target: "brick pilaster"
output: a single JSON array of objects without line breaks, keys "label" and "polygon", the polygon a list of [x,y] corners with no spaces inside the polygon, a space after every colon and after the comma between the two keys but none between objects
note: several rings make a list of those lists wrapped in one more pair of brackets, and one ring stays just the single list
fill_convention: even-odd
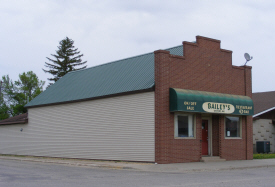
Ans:
[{"label": "brick pilaster", "polygon": [[169,124],[169,120],[167,114],[169,114],[169,52],[160,50],[159,51],[155,51],[155,161],[158,163],[168,163],[167,157],[169,156],[168,150],[169,152],[169,150],[167,138],[168,138],[168,129],[167,125]]}]

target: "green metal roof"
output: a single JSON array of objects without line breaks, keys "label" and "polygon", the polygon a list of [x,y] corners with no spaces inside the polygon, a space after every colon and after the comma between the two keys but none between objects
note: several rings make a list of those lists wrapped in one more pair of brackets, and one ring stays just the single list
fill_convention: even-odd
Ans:
[{"label": "green metal roof", "polygon": [[[34,99],[24,106],[29,107],[59,103],[82,100],[105,96],[148,89],[153,88],[154,84],[154,52],[137,56],[89,68],[83,70],[75,71],[68,73]],[[183,56],[183,45],[167,49],[171,53],[169,54]]]},{"label": "green metal roof", "polygon": [[182,46],[178,46],[166,49],[166,50],[170,52],[170,54],[174,55],[183,56],[183,46],[181,45]]},{"label": "green metal roof", "polygon": [[254,111],[253,102],[251,98],[247,96],[236,95],[217,93],[201,91],[188,90],[184,89],[170,88],[169,92],[170,104],[170,112],[183,111],[191,112],[214,113],[230,114],[241,115],[253,115]]}]

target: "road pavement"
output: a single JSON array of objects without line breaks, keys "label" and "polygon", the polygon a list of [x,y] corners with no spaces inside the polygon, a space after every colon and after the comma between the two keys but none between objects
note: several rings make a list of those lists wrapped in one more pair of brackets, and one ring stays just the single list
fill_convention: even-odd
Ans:
[{"label": "road pavement", "polygon": [[227,170],[211,171],[191,171],[184,173],[180,172],[161,172],[143,171],[135,169],[111,168],[105,167],[101,168],[93,166],[85,166],[62,164],[55,162],[40,162],[0,159],[0,187],[46,187],[50,186],[59,187],[73,187],[77,186],[82,187],[108,187],[129,187],[127,186],[136,187],[177,187],[181,186],[216,187],[249,187],[264,186],[269,187],[274,186],[275,180],[275,167],[265,167]]}]

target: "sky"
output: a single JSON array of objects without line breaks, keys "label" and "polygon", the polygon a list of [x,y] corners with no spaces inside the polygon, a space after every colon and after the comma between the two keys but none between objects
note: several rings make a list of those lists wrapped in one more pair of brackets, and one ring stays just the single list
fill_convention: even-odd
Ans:
[{"label": "sky", "polygon": [[42,80],[49,84],[48,78],[52,78],[51,74],[46,73],[41,69],[45,67],[45,62],[50,62],[45,58],[55,54],[60,41],[66,37],[74,39],[74,45],[83,55],[82,60],[87,62],[89,68],[97,65],[146,53],[181,45],[183,41],[195,41],[198,35],[221,40],[221,48],[233,51],[232,58],[232,65],[241,66],[245,63],[244,53],[248,53],[254,58],[246,64],[252,67],[252,92],[275,91],[274,77],[275,61],[272,57],[275,47],[275,1],[269,0],[204,0],[171,0],[167,1],[157,0],[141,0],[137,1],[121,0],[102,0],[98,1],[88,0],[49,0],[45,1],[31,0],[0,0],[0,76],[9,75],[13,81],[18,80],[18,75],[31,70]]}]

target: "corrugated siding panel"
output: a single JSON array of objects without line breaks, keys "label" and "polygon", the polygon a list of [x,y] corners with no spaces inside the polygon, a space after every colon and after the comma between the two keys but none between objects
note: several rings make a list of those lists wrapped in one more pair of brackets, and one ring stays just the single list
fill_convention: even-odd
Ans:
[{"label": "corrugated siding panel", "polygon": [[38,96],[29,102],[26,106],[32,106],[49,104],[61,102],[72,101],[110,95],[115,94],[133,91],[149,89],[154,86],[154,56],[153,52],[148,54],[142,55],[105,64],[94,67],[68,73],[43,92]]},{"label": "corrugated siding panel", "polygon": [[183,45],[179,45],[181,46],[178,46],[167,49],[166,50],[170,52],[170,54],[174,55],[183,56]]},{"label": "corrugated siding panel", "polygon": [[[29,123],[25,125],[12,125],[0,126],[0,154],[6,154],[28,155],[58,157],[96,159],[118,160],[141,161],[154,161],[155,140],[154,131],[154,92],[142,93],[108,98],[96,100],[51,106],[34,108],[29,108]],[[23,128],[22,132],[19,130]]]}]

